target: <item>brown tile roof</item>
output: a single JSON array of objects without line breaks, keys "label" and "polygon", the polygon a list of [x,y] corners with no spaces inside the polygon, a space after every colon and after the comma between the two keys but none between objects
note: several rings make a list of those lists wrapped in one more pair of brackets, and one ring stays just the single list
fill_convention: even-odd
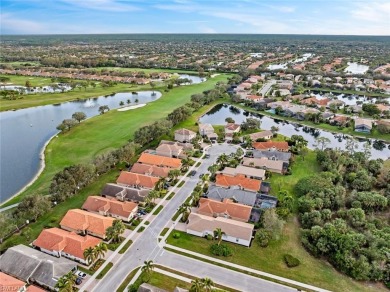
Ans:
[{"label": "brown tile roof", "polygon": [[99,244],[101,240],[95,237],[87,235],[85,236],[80,236],[73,232],[69,232],[58,228],[52,228],[48,229],[44,229],[33,243],[36,246],[51,251],[61,251],[79,258],[84,259],[84,250],[90,247],[94,247]]},{"label": "brown tile roof", "polygon": [[213,231],[217,228],[221,228],[224,233],[228,236],[247,240],[249,241],[251,239],[254,227],[254,225],[247,223],[220,217],[215,218],[191,212],[188,218],[189,222],[187,226],[187,230],[193,230],[198,232],[202,232],[206,230]]},{"label": "brown tile roof", "polygon": [[233,202],[233,201],[228,199],[224,199],[223,202],[212,200],[205,198],[201,198],[199,202],[199,208],[197,213],[204,215],[211,216],[218,216],[223,217],[227,216],[233,220],[237,220],[245,222],[249,221],[251,213],[252,207]]},{"label": "brown tile roof", "polygon": [[159,178],[130,172],[122,171],[116,182],[119,184],[123,184],[124,185],[142,187],[151,189],[155,187],[155,186],[159,180]]},{"label": "brown tile roof", "polygon": [[251,145],[256,149],[261,150],[268,150],[274,148],[275,148],[280,151],[287,151],[289,148],[288,143],[283,141],[279,142],[271,141],[267,141],[265,142],[255,142]]},{"label": "brown tile roof", "polygon": [[183,128],[181,129],[179,129],[175,131],[175,134],[186,135],[186,136],[191,135],[196,135],[196,133],[190,130]]},{"label": "brown tile roof", "polygon": [[261,181],[253,179],[247,178],[243,175],[229,176],[221,174],[217,174],[216,177],[216,185],[219,186],[228,188],[229,187],[234,186],[238,186],[245,190],[257,191],[259,190],[261,185]]},{"label": "brown tile roof", "polygon": [[113,225],[114,218],[106,217],[96,214],[90,213],[86,211],[78,209],[73,209],[68,211],[61,221],[60,224],[61,227],[66,227],[70,229],[77,230],[88,231],[98,235],[104,238],[106,230],[109,227]]},{"label": "brown tile roof", "polygon": [[127,218],[138,208],[138,204],[131,202],[122,202],[115,199],[106,198],[98,196],[89,196],[81,208],[90,212],[104,212],[104,214],[111,214],[116,215]]},{"label": "brown tile roof", "polygon": [[256,140],[261,138],[272,137],[273,135],[274,134],[270,131],[266,130],[265,131],[253,133],[249,135],[250,139],[255,141]]},{"label": "brown tile roof", "polygon": [[169,172],[171,169],[167,167],[159,167],[157,166],[138,163],[135,163],[132,167],[130,172],[137,173],[151,176],[160,177],[167,177]]},{"label": "brown tile roof", "polygon": [[164,166],[172,168],[180,168],[181,166],[181,160],[176,158],[171,158],[157,155],[153,155],[148,153],[142,153],[138,161],[140,163],[151,165],[162,166]]},{"label": "brown tile roof", "polygon": [[225,125],[225,129],[227,129],[231,131],[234,131],[238,129],[239,127],[240,129],[240,125],[238,124],[232,123],[228,123]]},{"label": "brown tile roof", "polygon": [[19,291],[20,288],[26,285],[26,283],[18,279],[8,275],[2,272],[0,272],[0,291]]}]

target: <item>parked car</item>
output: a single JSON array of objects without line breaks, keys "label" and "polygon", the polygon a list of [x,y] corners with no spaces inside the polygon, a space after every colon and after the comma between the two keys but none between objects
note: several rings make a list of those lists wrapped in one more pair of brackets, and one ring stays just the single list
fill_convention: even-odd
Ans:
[{"label": "parked car", "polygon": [[204,175],[205,174],[200,174],[199,176],[200,180]]},{"label": "parked car", "polygon": [[83,271],[78,271],[76,274],[78,277],[84,279],[86,277],[86,273],[82,272]]},{"label": "parked car", "polygon": [[75,285],[80,285],[81,284],[83,279],[79,277],[78,277],[75,282],[77,284]]},{"label": "parked car", "polygon": [[194,170],[190,172],[190,176],[195,176],[196,172],[195,170]]},{"label": "parked car", "polygon": [[210,158],[210,154],[206,154],[205,157],[206,158]]}]

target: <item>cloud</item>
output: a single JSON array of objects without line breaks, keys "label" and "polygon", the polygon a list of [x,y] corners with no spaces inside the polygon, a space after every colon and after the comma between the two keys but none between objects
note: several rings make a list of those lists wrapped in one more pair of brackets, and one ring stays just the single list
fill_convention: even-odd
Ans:
[{"label": "cloud", "polygon": [[83,8],[95,10],[109,11],[114,12],[123,12],[136,11],[141,10],[139,7],[115,0],[61,0],[62,2]]},{"label": "cloud", "polygon": [[352,16],[357,19],[362,20],[373,22],[383,22],[384,25],[387,26],[388,34],[390,31],[390,2],[372,1],[374,2],[362,3],[357,3],[357,7],[352,10]]},{"label": "cloud", "polygon": [[18,18],[13,15],[14,14],[8,13],[1,13],[0,16],[1,21],[0,19],[1,32],[10,33],[16,33],[37,34],[42,33],[42,31],[44,27],[45,26],[38,22],[25,19]]},{"label": "cloud", "polygon": [[199,9],[198,8],[198,7],[194,5],[186,4],[187,5],[177,4],[158,4],[153,6],[153,7],[161,10],[168,10],[176,12],[185,12],[183,13],[193,12]]},{"label": "cloud", "polygon": [[295,7],[289,6],[285,6],[269,5],[264,5],[267,7],[271,9],[275,10],[279,12],[286,13],[291,13],[295,12]]}]

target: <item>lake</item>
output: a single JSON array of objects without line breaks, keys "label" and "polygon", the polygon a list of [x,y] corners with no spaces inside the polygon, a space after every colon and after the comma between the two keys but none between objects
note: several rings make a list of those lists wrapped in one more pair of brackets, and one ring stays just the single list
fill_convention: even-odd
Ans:
[{"label": "lake", "polygon": [[298,58],[294,60],[285,63],[279,64],[270,64],[266,69],[273,70],[287,69],[288,64],[293,64],[307,61],[309,58],[313,56],[313,54],[311,53],[304,53],[301,58]]},{"label": "lake", "polygon": [[348,62],[348,67],[344,69],[344,72],[355,74],[363,74],[367,72],[369,68],[369,66],[356,63],[352,63]]},{"label": "lake", "polygon": [[[368,97],[360,95],[342,94],[337,93],[333,93],[321,94],[320,92],[316,91],[312,91],[313,95],[318,99],[326,99],[324,98],[336,99],[344,102],[346,106],[351,106],[356,105],[358,101],[359,102],[363,104],[369,104],[367,103],[375,104],[378,99],[373,97]],[[378,100],[382,100],[384,101],[388,99],[386,98],[382,98]]]},{"label": "lake", "polygon": [[[347,140],[346,136],[308,127],[304,126],[299,126],[298,124],[275,119],[258,114],[254,114],[243,110],[236,107],[224,104],[226,105],[218,105],[200,118],[198,122],[207,123],[214,125],[222,125],[226,124],[225,119],[229,117],[233,118],[236,123],[240,124],[245,121],[248,117],[259,119],[261,122],[261,129],[270,130],[273,125],[279,128],[278,134],[279,133],[290,138],[293,135],[300,135],[304,137],[304,139],[308,141],[308,147],[314,150],[316,142],[315,139],[320,136],[328,138],[331,142],[328,147],[333,148],[338,148],[344,150]],[[363,150],[363,146],[367,141],[371,141],[371,158],[381,158],[385,160],[390,158],[390,145],[370,139],[358,139],[358,150]]]},{"label": "lake", "polygon": [[1,127],[0,136],[1,145],[0,152],[0,202],[3,202],[16,193],[28,183],[38,172],[40,165],[40,152],[47,141],[59,131],[55,128],[65,119],[70,118],[74,112],[81,111],[85,113],[89,118],[99,114],[98,109],[100,105],[108,105],[110,109],[117,109],[122,100],[127,106],[127,100],[130,100],[130,105],[142,104],[152,102],[161,97],[161,93],[156,91],[154,96],[151,91],[142,91],[137,94],[127,93],[119,93],[108,96],[103,96],[77,101],[72,101],[59,104],[42,106],[14,111],[0,112],[0,123]]}]

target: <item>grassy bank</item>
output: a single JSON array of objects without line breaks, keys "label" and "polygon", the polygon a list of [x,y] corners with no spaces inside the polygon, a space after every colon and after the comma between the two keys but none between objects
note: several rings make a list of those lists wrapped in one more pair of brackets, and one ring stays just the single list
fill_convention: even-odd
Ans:
[{"label": "grassy bank", "polygon": [[372,97],[376,97],[389,98],[390,96],[389,94],[379,93],[362,91],[348,90],[331,89],[323,88],[305,88],[305,90],[317,91],[324,92],[329,92],[341,94],[348,94],[355,95]]},{"label": "grassy bank", "polygon": [[105,114],[87,120],[65,134],[61,134],[58,138],[53,139],[46,149],[45,154],[46,165],[45,169],[36,181],[24,192],[20,196],[16,197],[8,202],[4,206],[16,203],[25,195],[34,193],[43,194],[47,194],[50,182],[55,173],[61,170],[65,167],[73,164],[90,162],[95,156],[120,147],[133,137],[134,132],[141,127],[166,117],[172,110],[184,104],[189,101],[192,94],[201,92],[213,88],[216,82],[226,80],[227,75],[220,75],[200,84],[178,87],[163,95],[160,99],[144,107],[129,111],[125,111],[121,112],[113,110]]}]

